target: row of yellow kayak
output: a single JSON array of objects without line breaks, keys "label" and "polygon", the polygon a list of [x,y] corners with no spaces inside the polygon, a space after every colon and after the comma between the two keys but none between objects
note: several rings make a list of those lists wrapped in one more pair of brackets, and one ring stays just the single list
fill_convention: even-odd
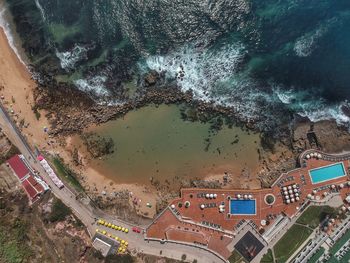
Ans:
[{"label": "row of yellow kayak", "polygon": [[96,232],[99,233],[100,233],[113,239],[114,239],[120,243],[120,245],[118,249],[118,253],[125,253],[128,246],[128,242],[125,240],[111,234],[104,230],[102,230],[96,229]]},{"label": "row of yellow kayak", "polygon": [[120,231],[127,233],[130,231],[128,230],[130,229],[119,226],[113,224],[108,222],[101,219],[99,219],[97,223],[98,225],[102,225],[109,228]]}]

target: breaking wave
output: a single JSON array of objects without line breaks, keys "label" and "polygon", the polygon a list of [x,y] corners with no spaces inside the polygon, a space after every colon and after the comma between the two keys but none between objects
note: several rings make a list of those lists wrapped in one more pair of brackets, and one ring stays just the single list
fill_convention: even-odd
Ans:
[{"label": "breaking wave", "polygon": [[293,89],[285,90],[280,88],[276,88],[274,92],[282,103],[284,103],[288,108],[302,116],[307,117],[314,122],[327,119],[334,119],[339,124],[344,125],[350,128],[350,116],[345,113],[343,109],[346,108],[350,108],[350,103],[346,100],[339,103],[335,103],[331,105],[322,98],[318,98],[316,92],[304,91],[297,91]]},{"label": "breaking wave", "polygon": [[9,44],[11,48],[15,53],[18,58],[22,64],[23,64],[27,67],[21,56],[19,51],[17,47],[14,39],[12,30],[9,22],[8,21],[9,12],[6,7],[5,4],[6,3],[0,3],[0,27],[4,28],[3,29]]},{"label": "breaking wave", "polygon": [[109,93],[105,87],[104,85],[107,80],[107,77],[103,76],[95,76],[93,77],[88,77],[90,78],[76,80],[74,83],[77,87],[79,89],[82,91],[101,97],[108,95],[109,95]]},{"label": "breaking wave", "polygon": [[218,88],[230,79],[237,70],[238,65],[244,57],[245,53],[243,45],[238,44],[234,45],[226,46],[218,50],[213,51],[209,50],[203,50],[199,48],[189,47],[182,48],[178,51],[162,56],[151,56],[146,59],[146,64],[149,69],[154,70],[160,73],[165,72],[167,78],[176,81],[177,85],[185,92],[191,90],[195,98],[207,101],[214,100],[219,103],[220,98],[214,94],[215,89]]},{"label": "breaking wave", "polygon": [[59,58],[62,69],[70,70],[74,68],[78,62],[82,61],[87,59],[87,53],[89,49],[80,45],[76,44],[71,50],[62,52],[56,52],[56,56]]}]

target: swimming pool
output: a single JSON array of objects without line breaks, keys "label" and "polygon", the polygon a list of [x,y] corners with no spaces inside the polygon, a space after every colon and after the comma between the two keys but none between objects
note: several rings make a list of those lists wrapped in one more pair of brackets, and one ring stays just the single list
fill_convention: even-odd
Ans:
[{"label": "swimming pool", "polygon": [[338,163],[326,166],[315,169],[309,170],[309,174],[312,182],[314,184],[331,180],[336,178],[341,177],[346,175],[343,163]]},{"label": "swimming pool", "polygon": [[254,200],[243,200],[231,199],[230,202],[230,214],[235,215],[255,215],[256,213],[256,201]]}]

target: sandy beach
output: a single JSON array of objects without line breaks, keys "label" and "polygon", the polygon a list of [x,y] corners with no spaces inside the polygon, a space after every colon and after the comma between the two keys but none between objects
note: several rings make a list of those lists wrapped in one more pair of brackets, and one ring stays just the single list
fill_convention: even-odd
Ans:
[{"label": "sandy beach", "polygon": [[[44,131],[44,127],[49,127],[49,122],[45,116],[45,112],[40,111],[41,118],[37,119],[32,109],[34,104],[33,91],[36,87],[36,83],[32,78],[26,67],[19,59],[9,44],[4,30],[0,26],[0,91],[1,101],[12,114],[18,125],[24,122],[22,129],[23,134],[31,145],[36,147],[41,150],[44,150],[52,154],[59,154],[66,162],[70,164],[70,156],[69,151],[62,147]],[[127,190],[133,193],[132,196],[142,200],[138,208],[142,214],[146,213],[150,216],[153,216],[155,212],[155,205],[150,208],[145,205],[148,202],[155,204],[157,195],[150,192],[147,188],[133,184],[118,184],[106,178],[91,168],[81,167],[78,172],[84,175],[84,184],[92,187],[90,188],[97,188],[97,193],[101,193],[104,191],[107,195],[115,191]]]}]

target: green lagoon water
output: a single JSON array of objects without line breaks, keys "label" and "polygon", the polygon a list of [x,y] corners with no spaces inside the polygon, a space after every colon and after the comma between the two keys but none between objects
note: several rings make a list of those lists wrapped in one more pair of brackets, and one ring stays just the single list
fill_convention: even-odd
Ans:
[{"label": "green lagoon water", "polygon": [[[158,107],[150,106],[128,113],[124,118],[109,122],[93,129],[101,136],[113,138],[116,148],[115,153],[102,160],[93,160],[91,164],[93,168],[118,182],[129,183],[146,183],[153,177],[162,181],[166,179],[170,181],[178,176],[191,178],[198,177],[202,178],[208,175],[219,174],[223,175],[225,171],[234,174],[239,174],[243,168],[248,166],[252,172],[258,165],[257,147],[260,145],[259,134],[249,134],[238,127],[229,128],[225,125],[217,134],[212,136],[211,144],[206,152],[206,148],[210,125],[198,122],[182,121],[179,107],[175,105],[162,105]],[[233,143],[237,138],[239,142]]]}]

